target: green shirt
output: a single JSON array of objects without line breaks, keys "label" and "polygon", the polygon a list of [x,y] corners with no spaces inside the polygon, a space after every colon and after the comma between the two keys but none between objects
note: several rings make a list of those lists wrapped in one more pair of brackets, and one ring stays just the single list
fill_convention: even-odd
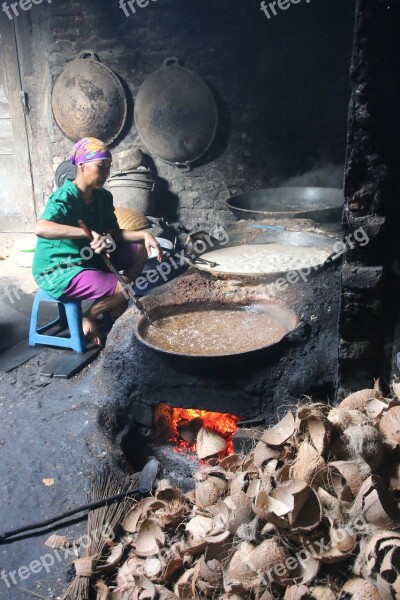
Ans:
[{"label": "green shirt", "polygon": [[[85,269],[106,270],[101,257],[90,249],[89,240],[85,238],[79,239],[70,239],[50,240],[38,237],[33,263],[33,276],[39,287],[54,298],[59,298],[65,291],[73,277]],[[79,227],[78,220],[82,219],[90,229],[102,234],[114,229],[119,229],[113,206],[112,194],[104,189],[94,189],[93,194],[93,203],[86,204],[76,185],[69,180],[65,180],[63,186],[51,195],[40,218],[64,225]]]}]

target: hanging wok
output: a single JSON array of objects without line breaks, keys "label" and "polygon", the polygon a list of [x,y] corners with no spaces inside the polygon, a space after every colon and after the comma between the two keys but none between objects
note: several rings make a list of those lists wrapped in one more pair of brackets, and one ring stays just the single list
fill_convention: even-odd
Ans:
[{"label": "hanging wok", "polygon": [[121,83],[115,74],[106,66],[100,62],[92,51],[83,51],[78,53],[75,59],[66,66],[56,81],[52,93],[52,110],[57,124],[66,137],[76,142],[83,137],[96,137],[109,144],[115,140],[124,126],[127,114],[127,102],[125,92]]},{"label": "hanging wok", "polygon": [[137,131],[146,146],[152,154],[169,163],[187,167],[205,153],[213,141],[217,126],[217,109],[215,100],[209,87],[199,75],[181,66],[177,58],[172,57],[165,60],[162,67],[147,77],[141,86],[136,97],[134,115]]},{"label": "hanging wok", "polygon": [[227,200],[227,205],[237,218],[254,220],[296,218],[311,219],[320,222],[327,222],[340,221],[344,204],[344,197],[342,189],[317,187],[284,187],[280,188],[268,188],[244,193],[239,195],[233,196]]}]

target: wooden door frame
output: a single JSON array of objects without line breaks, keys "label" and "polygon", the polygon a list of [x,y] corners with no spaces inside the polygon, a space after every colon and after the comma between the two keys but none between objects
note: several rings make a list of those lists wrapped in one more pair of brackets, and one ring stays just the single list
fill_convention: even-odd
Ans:
[{"label": "wooden door frame", "polygon": [[18,216],[2,217],[0,227],[1,233],[24,232],[32,232],[37,216],[29,144],[27,129],[26,115],[24,110],[21,93],[23,89],[22,85],[14,21],[9,21],[3,15],[0,19],[0,33],[2,40],[2,51],[1,55],[7,83],[7,90],[11,123],[12,123],[13,135],[17,148],[15,155],[16,166],[20,184],[17,195],[18,209]]}]

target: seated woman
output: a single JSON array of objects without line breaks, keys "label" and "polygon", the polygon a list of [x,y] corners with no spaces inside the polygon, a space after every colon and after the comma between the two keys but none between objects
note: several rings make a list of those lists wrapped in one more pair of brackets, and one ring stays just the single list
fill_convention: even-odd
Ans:
[{"label": "seated woman", "polygon": [[[120,229],[115,215],[111,193],[102,188],[109,176],[112,159],[110,152],[104,143],[94,138],[84,138],[74,145],[70,160],[77,168],[75,181],[65,180],[64,185],[50,196],[44,210],[34,230],[38,238],[33,265],[33,275],[39,287],[53,297],[80,300],[89,299],[95,301],[83,317],[83,331],[90,341],[101,345],[101,339],[96,324],[96,318],[107,310],[113,318],[118,318],[128,306],[121,284],[114,274],[110,273],[99,255],[103,252],[113,250],[109,255],[118,270],[123,270],[126,282],[133,282],[140,274],[152,248],[156,249],[158,261],[162,261],[162,253],[158,242],[150,233],[141,231],[135,232]],[[93,238],[91,243],[77,223],[82,219],[92,232]]]}]

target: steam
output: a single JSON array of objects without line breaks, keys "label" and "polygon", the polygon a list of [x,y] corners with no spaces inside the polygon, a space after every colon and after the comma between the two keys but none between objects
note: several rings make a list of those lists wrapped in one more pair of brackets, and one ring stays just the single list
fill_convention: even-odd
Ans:
[{"label": "steam", "polygon": [[331,162],[321,165],[317,165],[307,172],[293,176],[286,180],[277,182],[276,179],[273,183],[279,187],[323,187],[342,188],[343,186],[344,169],[343,165],[336,165]]}]

